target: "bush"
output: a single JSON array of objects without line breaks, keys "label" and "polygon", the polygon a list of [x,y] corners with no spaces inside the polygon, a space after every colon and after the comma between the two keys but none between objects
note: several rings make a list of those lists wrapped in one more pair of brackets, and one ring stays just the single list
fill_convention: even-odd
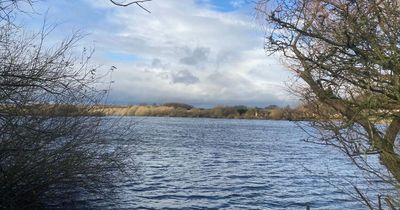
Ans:
[{"label": "bush", "polygon": [[[106,140],[107,136],[113,135],[114,128],[99,117],[87,115],[96,111],[95,106],[102,98],[104,91],[98,91],[94,87],[97,81],[96,70],[90,66],[88,61],[92,52],[84,50],[81,56],[75,56],[73,47],[82,36],[75,34],[64,40],[55,47],[46,42],[47,31],[41,31],[32,35],[8,21],[12,19],[2,18],[0,22],[0,138],[0,209],[30,209],[43,208],[51,201],[64,198],[70,198],[70,192],[77,191],[96,193],[109,192],[104,189],[111,189],[114,179],[122,178],[121,173],[127,172],[125,167],[129,166],[122,163],[126,151]],[[6,14],[13,14],[17,1],[0,1],[0,10]]]},{"label": "bush", "polygon": [[191,105],[182,103],[166,103],[161,106],[172,107],[176,109],[180,108],[183,109],[189,110],[193,108],[195,108]]}]

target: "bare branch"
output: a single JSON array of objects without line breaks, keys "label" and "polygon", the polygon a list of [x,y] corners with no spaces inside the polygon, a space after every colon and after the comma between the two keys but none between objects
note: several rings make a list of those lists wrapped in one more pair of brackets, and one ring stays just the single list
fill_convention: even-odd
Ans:
[{"label": "bare branch", "polygon": [[[297,1],[275,0],[258,0],[257,11],[266,25],[265,50],[270,53],[278,53],[284,57],[286,65],[304,82],[296,86],[292,86],[292,90],[300,96],[305,106],[309,106],[312,114],[316,119],[312,124],[314,128],[320,132],[320,136],[316,140],[339,149],[352,160],[352,162],[364,172],[375,176],[398,190],[400,185],[400,154],[399,150],[400,134],[400,62],[399,34],[400,30],[400,1],[384,0],[373,0],[369,1],[361,0],[344,1],[330,0],[301,0]],[[369,156],[379,156],[379,163],[371,164]],[[365,194],[364,198],[368,208],[372,208],[372,202],[367,202],[369,194]],[[397,194],[393,203],[398,207],[400,199]],[[393,191],[388,190],[381,195],[390,195]],[[361,191],[354,190],[360,195]]]},{"label": "bare branch", "polygon": [[151,1],[153,0],[142,0],[134,1],[130,1],[126,3],[122,2],[116,2],[115,0],[111,0],[109,1],[115,5],[123,7],[125,7],[135,4],[138,6],[142,9],[149,13],[151,13],[150,11],[140,4]]}]

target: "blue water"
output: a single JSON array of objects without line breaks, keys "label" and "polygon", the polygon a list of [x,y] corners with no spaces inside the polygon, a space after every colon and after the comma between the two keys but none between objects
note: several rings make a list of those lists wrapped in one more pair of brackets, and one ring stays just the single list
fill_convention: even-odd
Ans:
[{"label": "blue water", "polygon": [[366,208],[342,191],[351,189],[349,181],[356,184],[365,185],[359,178],[360,174],[347,158],[331,147],[303,142],[308,136],[295,122],[281,121],[202,119],[176,118],[130,118],[137,122],[133,128],[135,135],[131,141],[139,139],[137,147],[133,152],[138,166],[137,176],[131,181],[124,183],[120,183],[118,204],[98,204],[102,208],[153,209],[306,209],[307,204],[313,209],[364,209]]}]

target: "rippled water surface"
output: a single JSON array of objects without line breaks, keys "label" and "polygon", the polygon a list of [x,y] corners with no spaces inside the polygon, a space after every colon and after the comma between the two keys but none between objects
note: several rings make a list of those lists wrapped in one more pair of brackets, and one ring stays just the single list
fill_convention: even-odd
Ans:
[{"label": "rippled water surface", "polygon": [[[136,137],[141,140],[135,152],[136,160],[139,166],[138,175],[134,182],[121,183],[120,192],[120,204],[116,206],[104,206],[102,207],[138,209],[306,209],[307,204],[314,209],[366,209],[339,189],[348,186],[347,180],[357,180],[357,173],[351,163],[339,153],[329,147],[302,142],[307,136],[294,122],[280,121],[234,120],[211,119],[165,118],[134,118],[138,123],[134,126]],[[338,187],[332,186],[331,182]]]}]

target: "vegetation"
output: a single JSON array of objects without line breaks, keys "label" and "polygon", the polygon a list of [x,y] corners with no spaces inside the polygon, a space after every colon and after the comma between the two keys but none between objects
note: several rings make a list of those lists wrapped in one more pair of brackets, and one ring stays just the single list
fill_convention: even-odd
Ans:
[{"label": "vegetation", "polygon": [[110,192],[114,179],[126,177],[120,175],[128,172],[131,162],[123,162],[128,156],[122,148],[107,141],[106,136],[114,135],[112,125],[104,123],[101,118],[86,115],[93,112],[92,108],[101,101],[105,91],[94,89],[98,80],[97,69],[92,67],[89,63],[92,52],[84,49],[80,56],[75,53],[78,49],[74,47],[81,38],[80,34],[73,34],[53,46],[48,40],[48,35],[54,28],[46,25],[38,32],[27,31],[12,21],[24,12],[19,7],[22,3],[33,4],[31,0],[5,0],[0,2],[0,158],[0,209],[36,209],[43,208],[51,202],[66,199],[72,203],[76,192],[110,196]]},{"label": "vegetation", "polygon": [[191,105],[190,105],[182,103],[166,103],[161,106],[172,107],[176,109],[180,109],[178,108],[183,109],[189,110],[193,108],[195,108]]},{"label": "vegetation", "polygon": [[[358,166],[369,174],[375,176],[399,190],[400,182],[400,155],[399,151],[400,113],[400,2],[396,0],[354,0],[350,1],[334,0],[301,0],[297,1],[275,0],[260,0],[257,8],[258,13],[266,25],[266,41],[265,48],[268,52],[282,55],[287,65],[301,80],[294,86],[293,91],[299,95],[305,103],[313,107],[310,110],[316,118],[313,125],[320,134],[317,142],[331,145],[342,150]],[[370,209],[382,209],[384,203],[388,209],[400,209],[400,196],[391,192],[373,189],[380,193],[371,198],[354,186],[356,196]],[[369,164],[369,158],[371,154],[378,156],[381,164],[388,172],[379,170],[379,166]],[[332,115],[338,115],[336,119],[332,121]],[[382,126],[381,121],[385,121],[386,126]]]},{"label": "vegetation", "polygon": [[[89,64],[92,51],[85,49],[77,56],[75,47],[82,36],[74,34],[52,45],[47,37],[54,27],[43,26],[38,32],[27,31],[13,21],[22,13],[18,4],[24,3],[32,5],[33,0],[2,0],[0,6],[0,209],[37,209],[46,207],[51,200],[73,199],[74,192],[99,193],[108,194],[115,180],[124,178],[132,163],[125,147],[111,144],[106,137],[118,135],[113,132],[115,123],[103,122],[102,115],[139,116],[199,117],[243,119],[310,120],[320,134],[316,141],[339,148],[360,168],[384,181],[400,192],[400,150],[399,146],[400,118],[400,2],[396,0],[259,0],[257,10],[267,26],[266,51],[284,56],[287,65],[301,80],[292,90],[302,98],[304,105],[296,108],[271,106],[260,108],[241,106],[219,106],[209,109],[196,108],[190,105],[179,103],[168,103],[157,106],[131,106],[121,107],[100,105],[105,91],[96,89],[98,80],[97,69]],[[369,209],[382,209],[384,204],[390,209],[400,209],[400,194],[376,190],[379,194],[373,199],[354,186],[356,195]],[[122,7],[134,4],[147,11],[142,4],[152,0],[128,1],[109,1],[113,4]],[[368,161],[371,154],[378,156],[381,164],[388,170],[383,171]]]},{"label": "vegetation", "polygon": [[219,106],[209,109],[196,108],[190,105],[178,103],[167,103],[159,106],[155,105],[149,106],[144,105],[132,106],[103,106],[93,109],[94,113],[98,115],[134,116],[153,116],[184,117],[218,118],[241,119],[260,119],[283,120],[307,120],[313,118],[313,117],[308,110],[307,106],[300,106],[293,109],[288,107],[282,108],[275,106],[271,106],[264,108],[252,108],[244,106]]}]

